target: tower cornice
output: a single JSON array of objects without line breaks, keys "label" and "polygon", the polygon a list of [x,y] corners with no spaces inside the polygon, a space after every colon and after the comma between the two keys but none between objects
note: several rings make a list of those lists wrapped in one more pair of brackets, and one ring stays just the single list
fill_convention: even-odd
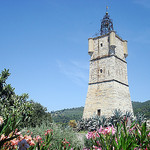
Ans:
[{"label": "tower cornice", "polygon": [[120,36],[116,34],[116,32],[112,30],[113,31],[111,31],[108,33],[104,35],[102,35],[95,37],[91,38],[93,37],[87,39],[93,39],[94,40],[108,36],[110,36],[108,35],[112,32],[115,32],[115,36],[123,42],[129,42],[127,40],[123,40]]}]

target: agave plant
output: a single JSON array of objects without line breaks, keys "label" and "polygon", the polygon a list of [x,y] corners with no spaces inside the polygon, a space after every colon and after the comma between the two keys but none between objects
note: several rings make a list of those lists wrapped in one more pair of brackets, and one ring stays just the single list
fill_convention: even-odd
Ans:
[{"label": "agave plant", "polygon": [[128,117],[133,118],[133,114],[130,112],[126,111],[126,112],[125,116]]},{"label": "agave plant", "polygon": [[96,116],[91,117],[93,118],[86,119],[82,119],[78,122],[78,126],[77,127],[78,131],[84,130],[93,131],[98,129],[99,128],[101,127],[99,126],[104,126],[106,123],[107,119],[103,116],[102,117]]},{"label": "agave plant", "polygon": [[118,109],[115,109],[112,116],[108,119],[109,121],[108,122],[114,126],[118,125],[116,124],[119,123],[122,119],[123,121],[123,113],[119,110],[121,109],[116,110]]},{"label": "agave plant", "polygon": [[135,121],[141,125],[142,123],[146,122],[146,118],[144,114],[140,113],[139,112],[136,116],[136,120]]}]

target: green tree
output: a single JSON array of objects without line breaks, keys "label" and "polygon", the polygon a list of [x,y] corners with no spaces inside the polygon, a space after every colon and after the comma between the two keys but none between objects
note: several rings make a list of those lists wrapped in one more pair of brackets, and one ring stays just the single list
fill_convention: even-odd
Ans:
[{"label": "green tree", "polygon": [[47,108],[42,106],[41,104],[33,101],[31,101],[33,110],[32,113],[31,118],[30,116],[30,121],[27,126],[35,127],[37,126],[41,126],[43,124],[47,125],[52,121],[51,119],[51,115],[48,111],[47,113]]},{"label": "green tree", "polygon": [[[7,122],[10,117],[10,115],[12,116],[11,119],[12,122],[16,122],[16,120],[19,127],[24,126],[24,122],[26,122],[30,120],[30,118],[32,111],[31,103],[27,101],[28,97],[29,97],[28,94],[23,94],[20,96],[15,94],[14,88],[9,84],[6,83],[7,80],[10,75],[9,70],[4,69],[1,73],[0,76],[0,116],[3,116],[5,122]],[[18,121],[19,119],[19,123]]]}]

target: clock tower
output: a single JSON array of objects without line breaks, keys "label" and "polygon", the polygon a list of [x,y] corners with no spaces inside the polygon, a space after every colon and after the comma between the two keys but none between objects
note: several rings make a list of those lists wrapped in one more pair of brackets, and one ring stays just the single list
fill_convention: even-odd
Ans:
[{"label": "clock tower", "polygon": [[127,66],[126,57],[128,56],[127,45],[127,41],[119,37],[114,30],[113,25],[113,23],[107,11],[101,22],[100,34],[101,35],[96,37],[88,39],[89,43],[89,48],[88,53],[90,56],[89,80],[88,90],[83,114],[83,118],[89,118],[95,115],[101,116],[110,117],[115,109],[119,109],[124,113],[127,111],[133,113],[132,104],[131,102],[129,89],[127,71]]}]

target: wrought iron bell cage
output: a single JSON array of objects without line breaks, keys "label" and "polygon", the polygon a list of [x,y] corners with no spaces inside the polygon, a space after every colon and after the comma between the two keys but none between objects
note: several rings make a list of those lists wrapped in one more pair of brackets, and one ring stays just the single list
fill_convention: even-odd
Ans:
[{"label": "wrought iron bell cage", "polygon": [[104,35],[108,33],[113,30],[113,23],[111,18],[110,20],[110,15],[109,17],[108,12],[106,12],[106,14],[103,18],[101,22],[101,26],[100,33],[102,35]]}]

